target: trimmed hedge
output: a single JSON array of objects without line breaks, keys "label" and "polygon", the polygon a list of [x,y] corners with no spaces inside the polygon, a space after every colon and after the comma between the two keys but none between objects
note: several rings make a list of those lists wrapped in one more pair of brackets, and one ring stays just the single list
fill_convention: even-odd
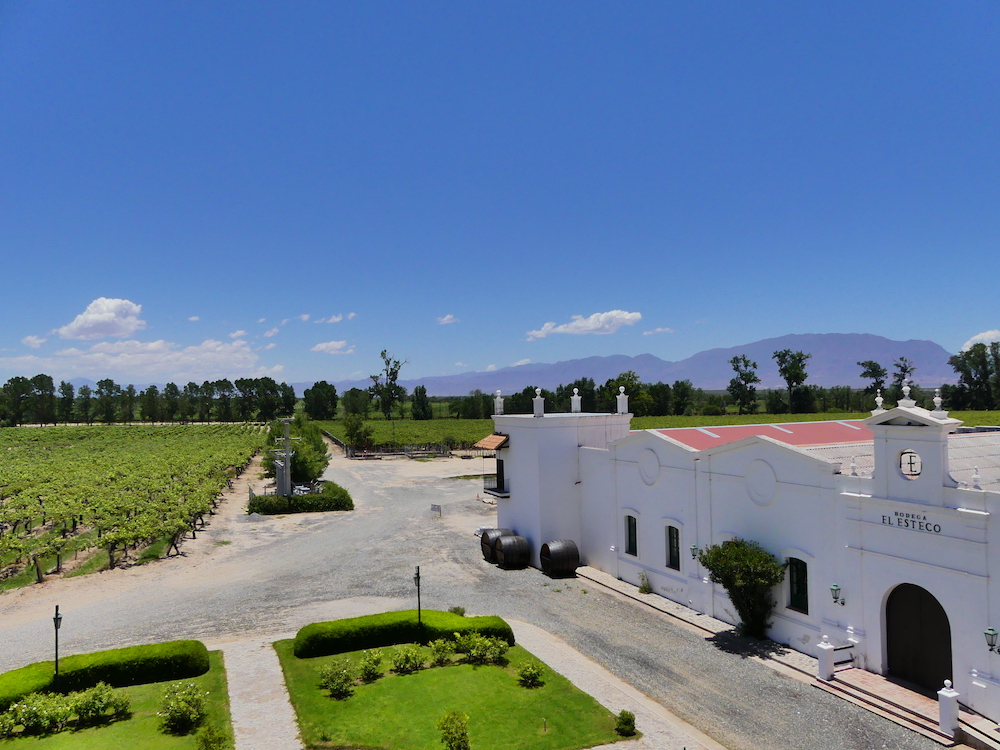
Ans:
[{"label": "trimmed hedge", "polygon": [[353,499],[348,491],[342,487],[332,482],[326,482],[321,493],[286,497],[278,495],[256,496],[248,503],[247,512],[268,515],[309,512],[346,511],[354,509]]},{"label": "trimmed hedge", "polygon": [[[209,658],[207,649],[200,641],[184,640],[164,643],[122,648],[61,658],[58,691],[65,692],[84,690],[104,681],[113,687],[121,687],[194,677],[204,674],[209,670]],[[54,661],[46,661],[32,664],[0,675],[0,710],[4,710],[20,698],[30,693],[53,690]]]},{"label": "trimmed hedge", "polygon": [[476,632],[504,640],[510,645],[514,645],[513,631],[503,619],[497,616],[465,617],[448,612],[422,610],[422,625],[417,624],[417,610],[405,610],[307,625],[299,630],[294,641],[293,653],[299,658],[310,658],[406,643],[426,643],[440,638],[453,640],[456,633]]}]

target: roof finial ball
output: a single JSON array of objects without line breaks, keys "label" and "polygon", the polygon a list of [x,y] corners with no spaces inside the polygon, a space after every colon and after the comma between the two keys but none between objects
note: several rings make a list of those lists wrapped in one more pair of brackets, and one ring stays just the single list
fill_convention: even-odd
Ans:
[{"label": "roof finial ball", "polygon": [[876,407],[874,413],[879,413],[884,411],[883,406],[884,399],[881,394],[881,389],[877,389],[877,395],[875,399]]},{"label": "roof finial ball", "polygon": [[580,413],[582,410],[582,398],[579,394],[579,388],[573,388],[573,394],[570,399],[571,403],[571,413]]},{"label": "roof finial ball", "polygon": [[625,386],[619,386],[619,394],[616,398],[617,404],[617,414],[628,414],[628,397],[625,393]]},{"label": "roof finial ball", "polygon": [[619,386],[619,392],[620,394],[624,394],[625,392],[625,386]]}]

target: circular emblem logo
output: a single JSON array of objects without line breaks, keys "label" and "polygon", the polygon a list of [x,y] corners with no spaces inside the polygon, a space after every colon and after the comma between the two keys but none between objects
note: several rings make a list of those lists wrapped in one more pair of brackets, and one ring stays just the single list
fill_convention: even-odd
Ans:
[{"label": "circular emblem logo", "polygon": [[638,465],[640,476],[647,486],[651,486],[658,481],[660,473],[660,465],[659,460],[655,452],[651,449],[646,448],[640,453],[638,459]]},{"label": "circular emblem logo", "polygon": [[744,478],[746,490],[753,502],[761,506],[767,506],[774,500],[777,482],[775,472],[766,461],[758,459],[750,463],[746,470]]}]

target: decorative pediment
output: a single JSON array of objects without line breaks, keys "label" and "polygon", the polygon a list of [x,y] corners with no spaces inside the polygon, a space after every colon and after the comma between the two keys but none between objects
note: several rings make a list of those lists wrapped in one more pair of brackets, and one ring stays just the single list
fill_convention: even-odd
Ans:
[{"label": "decorative pediment", "polygon": [[946,428],[950,431],[962,424],[962,421],[947,416],[947,412],[939,411],[934,412],[915,406],[898,406],[888,410],[877,410],[863,422],[869,427],[884,425],[889,426],[928,427],[939,428]]}]

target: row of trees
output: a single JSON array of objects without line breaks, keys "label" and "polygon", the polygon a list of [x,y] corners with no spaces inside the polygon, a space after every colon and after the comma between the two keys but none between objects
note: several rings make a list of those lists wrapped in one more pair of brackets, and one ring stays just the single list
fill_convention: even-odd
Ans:
[{"label": "row of trees", "polygon": [[[134,385],[121,386],[111,379],[99,380],[94,388],[82,384],[78,389],[64,380],[56,387],[51,376],[40,374],[31,378],[12,377],[0,389],[0,426],[14,426],[22,424],[93,423],[163,422],[216,421],[228,422],[257,420],[266,421],[293,413],[297,400],[294,389],[286,383],[279,383],[268,377],[262,378],[190,382],[182,387],[169,382],[161,389],[154,384],[138,392]],[[334,390],[334,410],[337,397]]]},{"label": "row of trees", "polygon": [[[780,377],[786,382],[787,401],[778,390],[769,391],[764,403],[767,413],[808,413],[827,410],[826,401],[833,401],[832,408],[854,411],[868,410],[874,407],[877,392],[894,401],[902,397],[904,384],[913,387],[912,377],[916,367],[906,356],[893,360],[893,377],[891,390],[886,388],[889,371],[875,360],[858,361],[857,365],[862,368],[861,377],[871,382],[860,392],[846,386],[825,389],[804,385],[808,377],[806,366],[812,354],[785,349],[776,351],[771,355],[777,364]],[[761,381],[756,371],[759,365],[744,355],[733,356],[729,362],[735,373],[729,384],[727,391],[741,414],[756,413],[760,405],[756,387]]]}]

